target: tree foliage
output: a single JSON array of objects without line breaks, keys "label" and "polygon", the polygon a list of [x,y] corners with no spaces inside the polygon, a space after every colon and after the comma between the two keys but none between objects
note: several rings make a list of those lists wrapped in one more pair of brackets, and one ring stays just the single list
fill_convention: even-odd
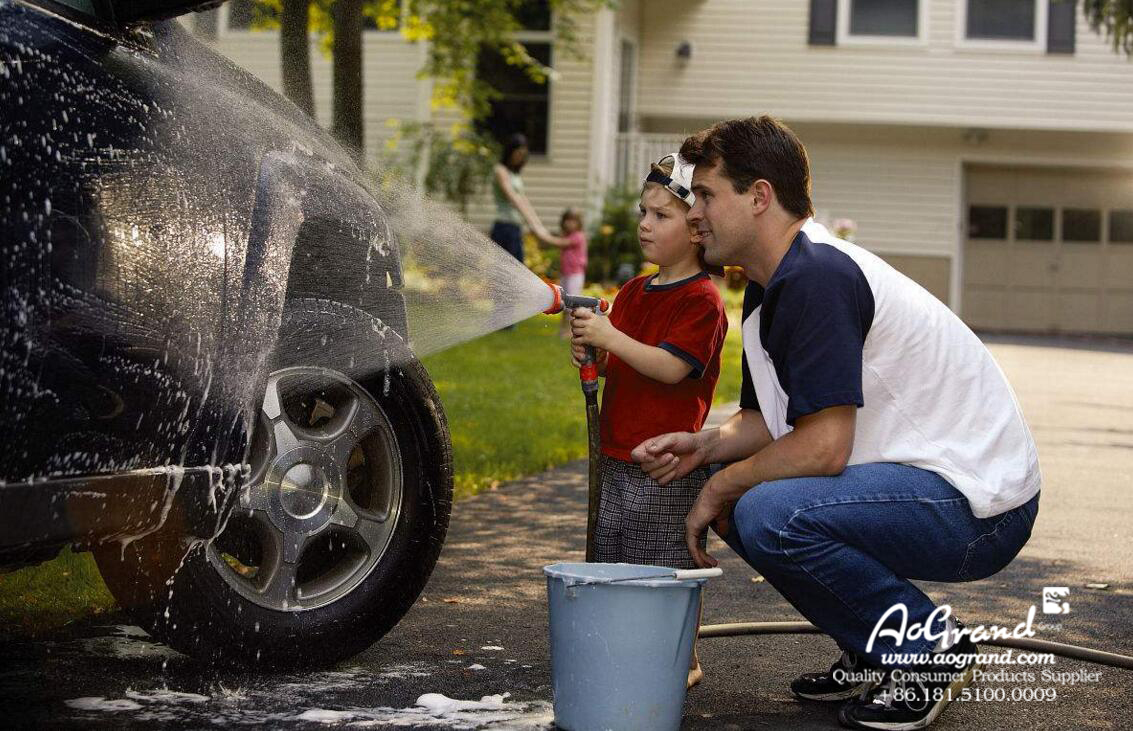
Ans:
[{"label": "tree foliage", "polygon": [[439,196],[458,205],[462,215],[467,215],[469,203],[484,187],[500,154],[499,146],[493,139],[471,126],[458,123],[447,128],[435,122],[404,121],[391,119],[388,125],[394,128],[392,136],[388,139],[382,159],[381,183],[387,186],[407,184],[422,187],[427,194]]},{"label": "tree foliage", "polygon": [[1083,12],[1092,29],[1104,35],[1112,44],[1115,52],[1122,53],[1128,56],[1133,55],[1133,0],[1082,0]]},{"label": "tree foliage", "polygon": [[[490,80],[476,78],[475,72],[479,55],[483,49],[495,49],[511,64],[523,69],[534,80],[544,82],[553,72],[531,56],[516,34],[522,30],[518,12],[528,0],[363,0],[362,11],[381,30],[397,30],[409,42],[428,42],[428,55],[419,76],[434,81],[432,103],[434,110],[452,109],[467,120],[479,119],[489,111],[491,101],[497,94]],[[553,30],[557,53],[578,57],[582,52],[580,37],[580,19],[601,7],[610,6],[617,0],[548,0],[554,19]],[[334,0],[310,0],[310,29],[320,38],[321,51],[330,56],[334,41]],[[283,0],[256,0],[262,11],[256,14],[256,27],[278,29]]]}]

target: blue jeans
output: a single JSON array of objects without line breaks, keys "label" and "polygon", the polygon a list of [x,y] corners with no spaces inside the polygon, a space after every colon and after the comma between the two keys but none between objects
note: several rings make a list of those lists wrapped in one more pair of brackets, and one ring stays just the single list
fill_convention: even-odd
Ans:
[{"label": "blue jeans", "polygon": [[[925,623],[936,607],[909,579],[945,582],[971,581],[991,576],[1006,566],[1028,540],[1038,511],[1038,495],[1022,506],[989,518],[973,517],[967,499],[943,478],[931,472],[902,464],[877,463],[849,466],[838,476],[783,479],[756,485],[735,504],[727,543],[810,621],[833,638],[844,649],[853,650],[880,668],[884,653],[931,653],[937,641],[907,640],[898,648],[891,639],[877,638],[870,653],[865,648],[878,620],[895,604],[902,603],[907,607],[909,625]],[[899,627],[900,617],[892,614],[883,627]],[[943,624],[937,623],[932,630],[939,632]]]},{"label": "blue jeans", "polygon": [[501,247],[522,263],[524,259],[524,248],[522,228],[516,224],[504,221],[494,221],[490,234],[490,238]]}]

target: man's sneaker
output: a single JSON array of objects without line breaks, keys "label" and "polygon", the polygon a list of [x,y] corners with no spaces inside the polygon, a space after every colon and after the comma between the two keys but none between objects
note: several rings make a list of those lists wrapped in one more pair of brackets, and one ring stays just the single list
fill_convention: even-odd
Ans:
[{"label": "man's sneaker", "polygon": [[894,731],[925,728],[935,721],[951,701],[961,698],[964,689],[972,682],[975,670],[979,668],[978,649],[965,635],[953,648],[935,654],[948,656],[948,662],[936,662],[906,670],[887,670],[885,679],[864,693],[860,698],[849,701],[840,708],[838,718],[844,727],[857,729],[883,729]]},{"label": "man's sneaker", "polygon": [[803,674],[792,682],[790,688],[797,697],[809,700],[824,701],[833,701],[844,700],[861,694],[883,677],[883,672],[867,665],[857,653],[846,650],[827,672]]}]

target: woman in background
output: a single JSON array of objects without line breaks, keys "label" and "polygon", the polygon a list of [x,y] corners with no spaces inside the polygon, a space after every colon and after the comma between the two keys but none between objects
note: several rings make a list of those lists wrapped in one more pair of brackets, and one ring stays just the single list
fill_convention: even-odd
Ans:
[{"label": "woman in background", "polygon": [[541,241],[551,237],[525,195],[523,182],[520,172],[528,160],[529,154],[526,137],[518,132],[510,136],[504,145],[499,163],[495,164],[492,186],[496,209],[495,218],[489,235],[492,240],[515,257],[520,262],[524,262],[523,229],[524,222]]}]

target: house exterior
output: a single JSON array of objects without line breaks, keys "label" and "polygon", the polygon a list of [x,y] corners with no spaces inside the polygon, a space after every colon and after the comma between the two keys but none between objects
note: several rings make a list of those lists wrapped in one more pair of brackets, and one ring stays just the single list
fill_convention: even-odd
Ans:
[{"label": "house exterior", "polygon": [[[686,135],[720,119],[768,113],[785,121],[798,133],[810,152],[819,218],[851,218],[857,225],[855,240],[924,285],[977,329],[1133,335],[1133,66],[1089,28],[1074,0],[624,0],[616,9],[603,9],[582,21],[585,58],[556,53],[550,30],[525,31],[524,40],[548,44],[555,75],[546,92],[545,149],[523,172],[529,195],[544,221],[555,221],[564,205],[597,206],[605,189],[622,181],[635,186],[652,160],[676,149]],[[388,133],[387,118],[427,119],[430,115],[428,82],[415,79],[425,50],[393,33],[374,32],[365,39],[368,154],[374,160]],[[213,44],[272,85],[279,87],[278,41],[274,34],[227,27],[222,7]],[[329,62],[316,52],[313,57],[320,121],[329,122]],[[491,213],[486,198],[472,216],[487,227]]]}]

